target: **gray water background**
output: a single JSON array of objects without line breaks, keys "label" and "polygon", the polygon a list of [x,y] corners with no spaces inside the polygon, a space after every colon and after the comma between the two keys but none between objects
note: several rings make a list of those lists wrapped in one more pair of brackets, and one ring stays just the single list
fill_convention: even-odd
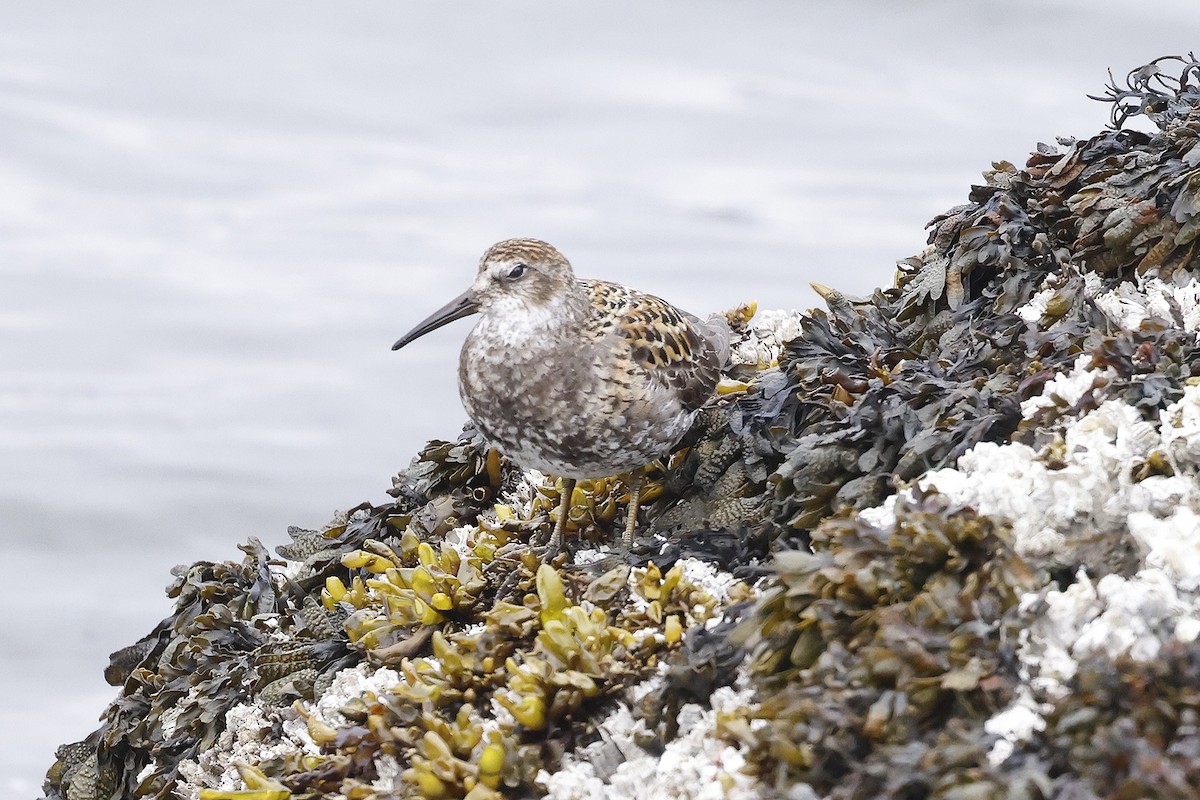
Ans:
[{"label": "gray water background", "polygon": [[313,527],[362,500],[377,501],[425,439],[454,437],[464,419],[454,386],[454,358],[470,323],[451,325],[398,354],[388,348],[400,334],[467,285],[481,250],[500,238],[531,234],[557,243],[582,275],[626,282],[700,313],[756,298],[765,308],[816,306],[809,280],[861,294],[891,281],[895,260],[920,252],[928,219],[960,201],[992,159],[1019,161],[1039,141],[1098,132],[1108,111],[1083,95],[1100,91],[1107,75],[1200,45],[1200,14],[1193,0],[1139,4],[1111,2],[575,3],[39,3],[0,5],[0,713],[0,794],[34,798],[56,744],[84,737],[115,693],[101,677],[109,652],[134,641],[171,610],[163,591],[174,563],[241,557],[235,546],[253,534],[274,547],[290,524]]}]

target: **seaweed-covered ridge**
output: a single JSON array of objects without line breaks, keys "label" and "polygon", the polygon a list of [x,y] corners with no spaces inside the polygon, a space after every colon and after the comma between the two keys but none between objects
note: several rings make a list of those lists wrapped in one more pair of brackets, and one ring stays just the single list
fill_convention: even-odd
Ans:
[{"label": "seaweed-covered ridge", "polygon": [[[819,286],[827,311],[731,313],[736,340],[719,394],[667,462],[652,471],[632,563],[604,553],[627,489],[619,478],[579,483],[571,499],[575,558],[540,564],[529,544],[546,531],[562,485],[512,467],[468,428],[454,441],[432,441],[394,481],[391,503],[358,506],[318,531],[296,530],[273,554],[253,539],[240,562],[200,563],[175,570],[174,612],[139,642],[115,654],[106,676],[120,691],[96,733],[60,749],[45,782],[46,798],[242,798],[755,797],[907,798],[1194,797],[1200,776],[1200,379],[1200,279],[1200,63],[1193,56],[1158,59],[1106,87],[1113,126],[1089,138],[1039,146],[1023,167],[996,162],[961,204],[932,220],[927,250],[900,263],[895,285],[859,299]],[[1137,116],[1155,126],[1149,134],[1127,126]]]}]

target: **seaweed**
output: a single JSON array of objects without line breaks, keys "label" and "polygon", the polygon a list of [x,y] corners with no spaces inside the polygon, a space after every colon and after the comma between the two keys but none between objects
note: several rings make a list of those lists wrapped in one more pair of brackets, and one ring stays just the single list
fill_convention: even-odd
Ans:
[{"label": "seaweed", "polygon": [[[765,775],[773,775],[777,790],[800,781],[829,797],[919,797],[946,788],[946,765],[928,757],[949,749],[948,736],[961,751],[953,761],[956,782],[982,784],[987,776],[985,720],[1010,702],[1019,677],[1015,650],[1022,621],[1017,607],[1020,596],[1037,585],[1033,571],[1012,549],[1011,534],[1003,523],[948,504],[941,495],[916,491],[911,499],[897,499],[894,525],[887,529],[873,526],[854,516],[829,519],[813,531],[813,551],[793,550],[776,554],[776,580],[763,592],[753,616],[739,628],[738,637],[749,649],[762,703],[728,725],[740,724]],[[900,752],[918,756],[909,771],[897,772],[895,758]],[[766,720],[767,728],[751,728],[750,720]],[[980,774],[963,773],[968,763]]]},{"label": "seaweed", "polygon": [[1147,662],[1122,656],[1112,661],[1101,660],[1085,662],[1069,687],[1068,701],[1057,703],[1046,716],[1047,728],[1039,737],[1040,751],[1054,780],[1056,796],[1107,796],[1194,799],[1200,778],[1200,646],[1194,643],[1168,643],[1156,659]]}]

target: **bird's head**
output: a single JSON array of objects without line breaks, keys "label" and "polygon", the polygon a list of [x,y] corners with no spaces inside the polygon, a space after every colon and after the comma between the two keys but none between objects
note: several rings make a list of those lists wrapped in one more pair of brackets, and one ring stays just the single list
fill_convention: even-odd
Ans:
[{"label": "bird's head", "polygon": [[513,307],[511,311],[533,311],[551,304],[575,288],[575,278],[570,264],[562,253],[548,243],[534,239],[507,239],[490,247],[481,259],[477,274],[470,291],[479,305],[485,312],[493,307]]},{"label": "bird's head", "polygon": [[543,241],[527,238],[503,240],[489,248],[481,259],[476,277],[468,290],[431,315],[393,345],[393,350],[398,349],[425,334],[450,322],[481,311],[486,314],[491,311],[516,316],[542,316],[553,312],[557,306],[568,303],[579,290],[570,263],[556,248]]}]

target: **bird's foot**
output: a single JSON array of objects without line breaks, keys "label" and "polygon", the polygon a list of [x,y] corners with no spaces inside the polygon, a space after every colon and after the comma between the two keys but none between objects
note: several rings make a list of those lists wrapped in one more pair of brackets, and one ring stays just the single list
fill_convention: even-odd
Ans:
[{"label": "bird's foot", "polygon": [[540,544],[531,544],[528,549],[537,559],[540,563],[552,563],[561,556],[569,558],[570,554],[565,547],[562,541],[561,537],[552,536],[547,542]]}]

